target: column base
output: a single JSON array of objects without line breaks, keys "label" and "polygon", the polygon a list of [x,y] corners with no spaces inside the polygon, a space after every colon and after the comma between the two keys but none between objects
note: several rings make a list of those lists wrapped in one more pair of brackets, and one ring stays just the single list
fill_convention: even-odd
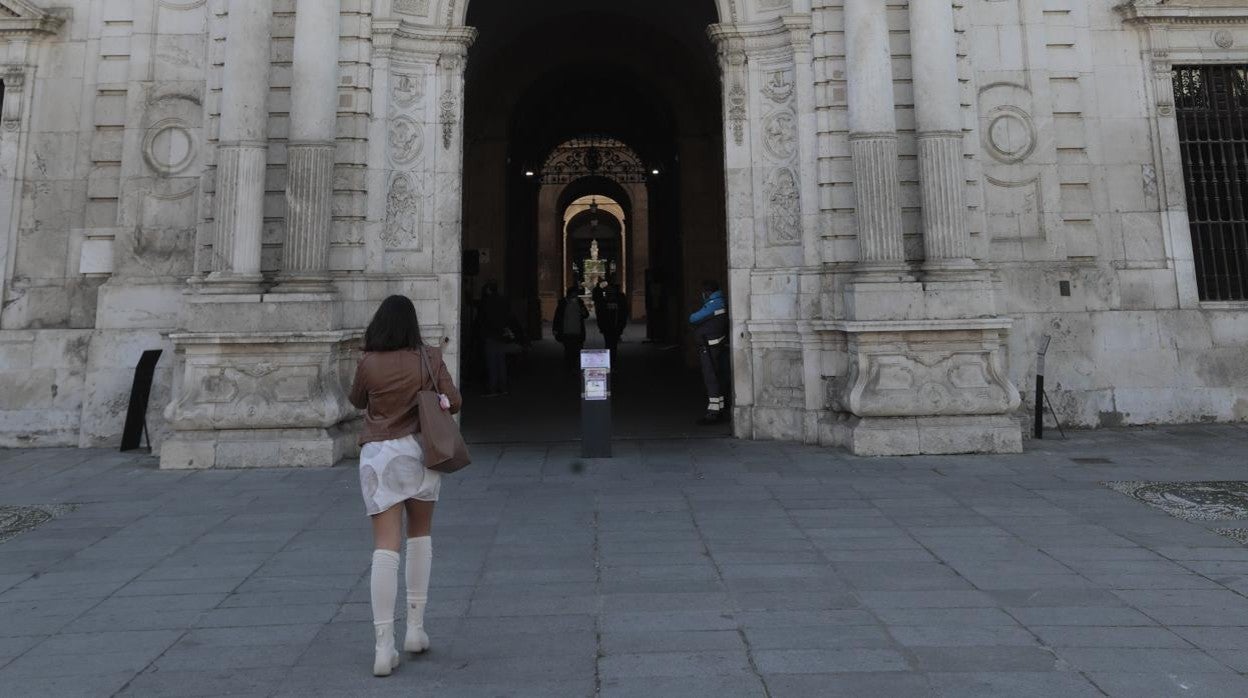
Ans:
[{"label": "column base", "polygon": [[284,275],[278,278],[278,284],[272,290],[272,294],[301,294],[324,295],[336,293],[336,287],[329,275],[309,275],[305,276],[289,275]]},{"label": "column base", "polygon": [[160,469],[166,470],[332,467],[344,459],[356,455],[356,432],[353,428],[334,427],[326,429],[239,430],[202,432],[181,432],[162,445],[160,453]]},{"label": "column base", "polygon": [[885,283],[862,280],[856,277],[844,288],[845,320],[861,322],[894,321],[919,322],[929,320],[950,320],[992,317],[996,314],[995,292],[989,275],[983,271],[951,272],[926,277],[923,282],[913,281]]},{"label": "column base", "polygon": [[217,294],[201,293],[188,296],[185,304],[184,327],[191,332],[222,333],[335,332],[342,326],[342,305],[336,295],[331,293],[298,293],[289,291],[285,293],[253,294]]},{"label": "column base", "polygon": [[989,277],[972,259],[966,258],[964,259],[946,259],[924,262],[922,269],[923,281],[955,281],[982,280]]},{"label": "column base", "polygon": [[234,274],[226,272],[214,272],[202,279],[192,279],[189,283],[191,289],[197,293],[208,295],[253,295],[262,293],[265,285],[265,278],[260,274],[252,275]]},{"label": "column base", "polygon": [[916,279],[908,264],[894,262],[866,262],[855,265],[853,283],[909,283]]},{"label": "column base", "polygon": [[857,275],[845,288],[844,293],[846,319],[862,321],[871,320],[904,320],[925,317],[926,309],[923,285],[913,280],[899,281],[881,278],[873,279]]},{"label": "column base", "polygon": [[1021,425],[1014,417],[1006,415],[986,416],[864,418],[851,417],[834,425],[835,440],[855,455],[873,456],[942,455],[972,453],[997,454],[1022,453]]}]

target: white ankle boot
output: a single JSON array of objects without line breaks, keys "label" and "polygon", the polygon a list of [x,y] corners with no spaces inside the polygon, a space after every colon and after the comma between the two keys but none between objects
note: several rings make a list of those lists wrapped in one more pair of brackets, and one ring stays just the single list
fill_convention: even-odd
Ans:
[{"label": "white ankle boot", "polygon": [[389,676],[400,663],[400,656],[395,647],[394,627],[392,623],[375,626],[375,648],[374,675],[380,677]]},{"label": "white ankle boot", "polygon": [[407,609],[407,626],[404,644],[405,651],[413,653],[422,653],[429,649],[430,645],[429,638],[423,627],[424,604],[418,606],[409,605]]}]

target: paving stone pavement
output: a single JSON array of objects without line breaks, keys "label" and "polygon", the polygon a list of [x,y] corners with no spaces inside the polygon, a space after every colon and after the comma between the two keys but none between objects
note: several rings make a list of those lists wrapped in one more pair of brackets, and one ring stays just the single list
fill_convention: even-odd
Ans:
[{"label": "paving stone pavement", "polygon": [[1193,426],[1075,433],[1068,441],[1029,442],[1024,456],[867,459],[802,445],[715,440],[623,441],[611,461],[580,462],[575,444],[479,446],[474,467],[446,480],[435,526],[435,556],[428,629],[435,646],[385,679],[372,678],[368,568],[371,545],[354,469],[159,472],[152,459],[97,450],[0,451],[0,505],[77,505],[0,545],[0,696],[291,696],[420,695],[455,696],[959,696],[1246,696],[1248,688],[1248,548],[1210,530],[1222,524],[1183,521],[1100,485],[1111,480],[1248,480],[1248,426]]}]

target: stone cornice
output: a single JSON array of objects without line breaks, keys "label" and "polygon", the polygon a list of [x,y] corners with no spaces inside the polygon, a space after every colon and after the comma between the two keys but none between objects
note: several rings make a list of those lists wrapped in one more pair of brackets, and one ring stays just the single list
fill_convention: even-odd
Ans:
[{"label": "stone cornice", "polygon": [[749,54],[782,50],[808,50],[811,43],[812,24],[810,15],[788,15],[771,19],[765,22],[750,24],[715,24],[708,27],[708,35],[714,44],[739,47]]},{"label": "stone cornice", "polygon": [[374,20],[372,26],[374,46],[379,53],[405,52],[431,54],[451,54],[464,55],[475,40],[478,33],[474,27],[440,27],[413,23],[402,19],[388,19],[386,20]]},{"label": "stone cornice", "polygon": [[814,331],[827,332],[842,332],[852,334],[876,333],[955,331],[1007,330],[1012,327],[1013,322],[1010,318],[993,317],[989,318],[976,318],[944,320],[869,321],[812,321]]},{"label": "stone cornice", "polygon": [[1248,22],[1248,6],[1235,0],[1224,0],[1215,3],[1204,0],[1130,0],[1119,5],[1115,9],[1127,22],[1153,24],[1193,24],[1206,25],[1231,24]]},{"label": "stone cornice", "polygon": [[0,0],[0,37],[9,38],[38,38],[44,36],[54,35],[64,24],[64,19],[42,10],[26,0]]}]

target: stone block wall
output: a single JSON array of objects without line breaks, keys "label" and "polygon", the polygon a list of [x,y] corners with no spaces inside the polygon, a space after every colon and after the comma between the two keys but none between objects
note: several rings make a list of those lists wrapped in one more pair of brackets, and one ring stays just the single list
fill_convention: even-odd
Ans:
[{"label": "stone block wall", "polygon": [[[1039,337],[1049,333],[1048,386],[1063,423],[1081,426],[1248,419],[1248,303],[1202,303],[1196,292],[1171,96],[1166,87],[1170,65],[1213,61],[1248,63],[1248,19],[1235,2],[1169,2],[1174,21],[1132,20],[1120,0],[959,0],[955,2],[964,121],[967,217],[973,256],[993,272],[999,316],[1011,319],[1005,370],[1022,393],[1026,421]],[[159,440],[176,358],[166,335],[180,327],[186,278],[210,270],[215,162],[227,0],[60,0],[25,44],[4,33],[7,16],[0,12],[0,68],[6,87],[0,144],[0,393],[0,445],[113,446],[119,439],[134,364],[144,349],[164,349],[148,417]],[[737,1],[720,21],[737,27],[723,55],[726,105],[739,98],[744,112],[726,114],[728,248],[732,279],[737,403],[752,407],[747,435],[831,441],[829,386],[849,372],[844,336],[819,326],[845,317],[844,286],[859,255],[855,184],[848,137],[843,0],[813,0],[808,20],[800,3]],[[330,257],[348,327],[363,326],[379,298],[394,291],[413,295],[430,336],[454,336],[458,234],[457,141],[457,53],[429,38],[406,47],[408,67],[426,69],[430,91],[422,105],[432,202],[424,217],[433,245],[416,254],[388,252],[380,242],[389,211],[386,125],[390,85],[376,91],[374,1],[342,0],[339,132]],[[286,140],[295,0],[275,0],[264,267],[276,270],[284,237]],[[884,0],[889,12],[906,250],[911,262],[923,256],[906,0]],[[456,16],[444,3],[375,3],[421,21]],[[797,206],[796,217],[774,215],[776,201]],[[453,107],[449,121],[439,110],[447,93]]]}]

